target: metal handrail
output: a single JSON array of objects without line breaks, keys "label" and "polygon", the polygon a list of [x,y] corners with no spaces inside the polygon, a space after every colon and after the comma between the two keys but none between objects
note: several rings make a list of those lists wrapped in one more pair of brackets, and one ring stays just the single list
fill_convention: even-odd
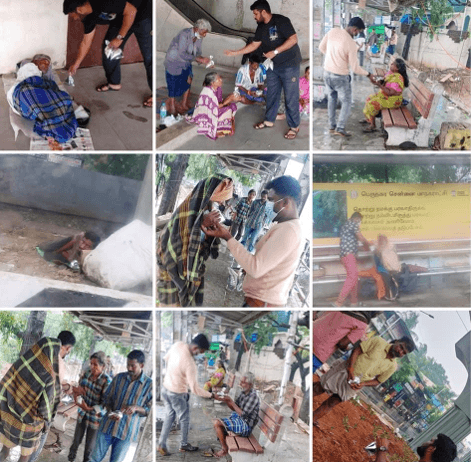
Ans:
[{"label": "metal handrail", "polygon": [[[390,241],[391,243],[395,245],[408,244],[417,244],[432,243],[455,242],[470,242],[471,245],[471,239],[467,238],[461,238],[459,239],[449,239],[433,240],[411,241]],[[313,243],[313,247],[318,249],[325,248],[339,248],[341,244],[321,245],[314,245]]]}]

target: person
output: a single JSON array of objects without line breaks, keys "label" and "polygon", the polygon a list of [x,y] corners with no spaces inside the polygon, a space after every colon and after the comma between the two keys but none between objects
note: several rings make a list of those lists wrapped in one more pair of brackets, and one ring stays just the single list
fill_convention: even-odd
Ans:
[{"label": "person", "polygon": [[238,203],[236,207],[232,217],[231,234],[238,242],[244,233],[245,224],[252,204],[256,195],[256,191],[252,188],[248,193],[247,197],[241,199]]},{"label": "person", "polygon": [[[375,250],[375,254],[378,270],[380,273],[385,285],[388,290],[388,294],[385,298],[390,301],[398,297],[398,283],[396,279],[397,274],[401,272],[401,264],[393,244],[389,242],[387,236],[379,233],[377,240],[377,245]],[[395,285],[396,290],[392,290]]]},{"label": "person", "polygon": [[368,46],[371,47],[377,45],[379,38],[376,32],[376,29],[374,28],[373,27],[370,35],[368,39]]},{"label": "person", "polygon": [[94,449],[89,462],[102,462],[111,446],[111,455],[108,462],[122,462],[125,458],[131,443],[137,441],[142,419],[148,416],[152,403],[152,380],[143,370],[145,362],[145,354],[140,350],[133,350],[127,356],[127,372],[123,372],[116,375],[107,389],[103,401],[108,413],[103,416],[99,428]]},{"label": "person", "polygon": [[[356,74],[368,76],[371,81],[373,79],[372,74],[362,68],[358,63],[358,59],[357,52],[358,48],[353,38],[355,36],[365,29],[364,21],[359,17],[355,17],[350,20],[346,29],[336,28],[331,29],[324,37],[319,45],[319,50],[325,55],[324,66],[324,80],[326,87],[328,98],[328,110],[330,127],[329,130],[331,134],[346,137],[350,137],[352,133],[347,132],[345,128],[351,111],[352,99],[350,69]],[[341,104],[341,108],[337,122],[336,118],[336,110],[338,100]]]},{"label": "person", "polygon": [[104,373],[108,375],[111,378],[113,378],[114,374],[113,369],[114,371],[114,367],[110,356],[108,355],[106,358],[106,362],[104,370]]},{"label": "person", "polygon": [[367,340],[366,333],[369,323],[372,318],[377,316],[380,313],[376,311],[365,312],[364,311],[342,311],[326,312],[312,323],[312,327],[314,372],[339,348],[343,350],[347,350],[350,344],[354,344],[360,340]]},{"label": "person", "polygon": [[268,192],[265,188],[261,193],[261,199],[257,199],[253,201],[248,212],[245,227],[245,231],[241,243],[243,246],[247,246],[248,252],[253,252],[258,237],[263,228],[268,221],[268,210],[267,206]]},{"label": "person", "polygon": [[378,261],[376,257],[377,256],[373,256],[368,259],[371,266],[370,268],[358,271],[358,278],[372,278],[375,282],[377,299],[379,300],[383,299],[386,295],[386,287],[380,272],[380,268],[378,265]]},{"label": "person", "polygon": [[232,432],[239,436],[248,437],[252,432],[259,419],[260,400],[257,393],[253,387],[255,379],[253,373],[247,372],[241,380],[240,385],[242,391],[234,402],[227,394],[221,400],[233,411],[229,417],[220,419],[215,419],[213,422],[215,432],[221,444],[222,449],[213,455],[217,458],[224,458],[228,452],[228,448],[226,440],[228,432]]},{"label": "person", "polygon": [[105,413],[104,405],[104,397],[107,389],[111,382],[111,377],[104,372],[106,361],[106,357],[104,352],[95,352],[90,357],[90,368],[81,377],[79,381],[78,386],[73,388],[74,401],[79,408],[72,446],[70,448],[67,461],[71,462],[75,461],[78,449],[85,436],[85,445],[83,458],[83,462],[89,462],[91,455],[96,443],[98,430],[101,420]]},{"label": "person", "polygon": [[[420,458],[419,462],[453,462],[457,456],[457,449],[456,445],[451,438],[444,434],[438,434],[436,438],[424,443],[416,449],[416,451]],[[375,462],[389,462],[389,448],[390,440],[386,438],[378,438],[376,444],[377,449]]]},{"label": "person", "polygon": [[227,135],[232,136],[235,132],[235,115],[237,111],[237,105],[233,102],[227,101],[223,101],[222,92],[222,77],[216,72],[209,72],[205,77],[203,84],[203,89],[198,99],[192,115],[186,116],[186,120],[190,123],[198,125],[198,134],[202,134],[213,140]]},{"label": "person", "polygon": [[360,226],[363,216],[358,212],[354,212],[346,223],[342,227],[340,233],[340,255],[341,261],[347,273],[345,282],[337,299],[333,306],[339,307],[343,306],[347,298],[350,297],[350,306],[358,306],[358,297],[357,293],[358,287],[358,271],[356,257],[358,253],[358,241],[361,241],[366,250],[369,250],[369,242],[363,236],[360,231]]},{"label": "person", "polygon": [[331,396],[321,404],[313,413],[313,423],[318,425],[318,420],[323,417],[337,405],[352,398],[364,387],[374,387],[386,381],[397,369],[397,363],[396,358],[400,358],[410,353],[416,348],[410,337],[403,337],[390,343],[378,336],[374,336],[358,345],[352,352],[348,360],[339,359],[334,362],[328,372],[322,376],[320,382],[313,383],[313,396],[318,396],[326,392]]},{"label": "person", "polygon": [[301,188],[297,180],[289,176],[281,176],[273,180],[266,185],[268,191],[267,200],[273,203],[273,210],[276,215],[274,219],[277,223],[271,227],[256,245],[254,255],[244,248],[243,244],[236,241],[229,232],[220,223],[216,223],[212,228],[203,224],[202,229],[207,235],[221,238],[227,240],[227,246],[235,259],[246,273],[243,284],[245,299],[244,306],[258,307],[265,306],[281,307],[286,305],[296,269],[304,246],[301,226],[298,214],[297,208],[301,195]]},{"label": "person", "polygon": [[300,80],[300,97],[299,101],[300,107],[299,106],[300,113],[309,114],[310,112],[310,66],[305,67],[305,74]]},{"label": "person", "polygon": [[27,462],[41,452],[51,425],[57,412],[61,397],[61,385],[65,372],[64,358],[69,354],[76,342],[74,335],[68,331],[63,331],[55,338],[46,337],[42,338],[16,360],[0,381],[0,442],[3,446],[0,452],[0,460],[5,461],[8,457],[12,448],[20,445],[20,455],[19,462]]},{"label": "person", "polygon": [[[226,374],[226,370],[222,359],[217,360],[217,368],[208,381],[203,385],[204,390],[211,392],[215,388],[220,388],[223,384],[224,379]],[[220,357],[222,357],[222,352]]]},{"label": "person", "polygon": [[79,234],[55,241],[51,241],[45,242],[36,247],[38,254],[47,261],[56,263],[57,265],[63,264],[72,269],[78,271],[83,263],[85,256],[92,250],[97,247],[101,240],[99,236],[92,231],[86,231]]},{"label": "person", "polygon": [[372,83],[380,88],[379,92],[368,96],[363,111],[365,119],[362,123],[370,125],[362,131],[368,133],[376,131],[375,118],[382,110],[387,108],[392,109],[402,106],[404,88],[409,86],[409,81],[407,73],[406,65],[403,59],[397,58],[391,63],[389,71],[385,74],[384,79],[377,81],[372,78]]},{"label": "person", "polygon": [[212,238],[207,238],[201,233],[200,226],[203,222],[208,227],[214,220],[213,215],[205,212],[211,211],[214,203],[222,202],[232,197],[233,185],[232,179],[220,174],[215,174],[199,182],[191,193],[175,211],[166,226],[159,235],[157,246],[158,281],[157,290],[159,303],[166,306],[203,306],[205,262],[209,257],[210,253],[215,259],[217,256],[218,243]]},{"label": "person", "polygon": [[179,420],[181,429],[181,437],[180,452],[193,452],[198,450],[198,447],[191,445],[188,441],[188,437],[190,422],[190,414],[189,397],[188,388],[193,393],[204,398],[214,398],[214,394],[200,387],[197,382],[197,370],[194,357],[202,354],[209,349],[210,344],[207,338],[204,334],[197,334],[189,344],[179,341],[172,345],[165,357],[167,368],[162,388],[162,398],[165,404],[166,411],[166,415],[163,423],[158,446],[158,451],[161,455],[166,456],[170,455],[167,448],[167,440],[174,421],[177,416]]},{"label": "person", "polygon": [[[210,58],[202,56],[202,41],[211,30],[211,24],[206,19],[200,19],[195,22],[194,27],[181,30],[172,40],[167,51],[164,63],[168,93],[168,98],[166,101],[167,112],[172,115],[187,112],[190,108],[189,100],[190,90],[193,78],[192,63],[195,60],[198,64],[207,65],[210,63]],[[178,103],[174,100],[182,96],[182,103]]]},{"label": "person", "polygon": [[296,31],[287,17],[277,14],[272,14],[269,3],[265,0],[256,0],[250,8],[257,23],[257,27],[253,42],[238,50],[225,50],[224,53],[229,56],[236,56],[254,52],[260,47],[264,57],[270,60],[273,67],[269,66],[267,73],[267,84],[266,109],[264,121],[255,124],[254,128],[259,130],[273,127],[277,116],[282,90],[284,90],[286,105],[286,113],[289,131],[284,135],[286,139],[295,139],[299,131],[300,120],[299,105],[299,77],[301,57]]},{"label": "person", "polygon": [[20,63],[15,84],[10,89],[7,94],[8,103],[14,112],[24,118],[34,121],[33,131],[41,137],[49,140],[50,144],[57,143],[64,143],[75,137],[78,124],[74,111],[72,99],[67,92],[60,90],[52,75],[51,59],[48,55],[37,54],[31,60],[25,60]]},{"label": "person", "polygon": [[236,77],[234,92],[225,99],[224,102],[226,104],[230,102],[240,102],[249,105],[256,103],[265,103],[266,89],[264,83],[266,79],[266,69],[262,63],[261,65],[261,57],[254,53],[249,55],[246,63],[239,68]]},{"label": "person", "polygon": [[363,67],[364,62],[365,46],[366,38],[364,32],[365,31],[360,31],[358,35],[354,39],[357,45],[358,49],[358,58],[360,67]]},{"label": "person", "polygon": [[[136,37],[144,62],[148,85],[151,91],[153,87],[152,64],[152,0],[64,0],[63,7],[63,14],[70,15],[73,20],[81,20],[84,27],[84,35],[78,49],[78,53],[73,64],[69,68],[69,75],[75,75],[81,64],[89,52],[96,32],[96,25],[105,25],[109,26],[102,45],[102,62],[107,82],[96,87],[96,92],[118,91],[122,88],[121,79],[120,57],[107,56],[107,49],[115,50],[119,49],[124,50],[125,45],[132,34]],[[145,107],[152,107],[152,93],[143,103]]]},{"label": "person", "polygon": [[386,50],[386,53],[390,55],[394,55],[396,47],[398,41],[398,37],[396,31],[393,29],[391,33],[391,36],[388,41],[388,46]]}]

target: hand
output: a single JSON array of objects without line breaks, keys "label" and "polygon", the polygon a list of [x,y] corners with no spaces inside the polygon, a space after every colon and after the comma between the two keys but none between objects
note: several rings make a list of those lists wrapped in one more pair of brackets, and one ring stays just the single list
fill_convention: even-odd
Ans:
[{"label": "hand", "polygon": [[118,415],[109,415],[109,418],[112,420],[117,422],[118,421],[121,419]]},{"label": "hand", "polygon": [[198,63],[207,65],[208,64],[210,63],[210,58],[200,56],[196,59]]},{"label": "hand", "polygon": [[368,76],[368,77],[372,84],[376,85],[377,83],[374,76],[372,76],[374,75],[370,73]]},{"label": "hand", "polygon": [[273,59],[276,55],[275,55],[274,51],[269,51],[271,52],[264,53],[263,56],[269,59]]},{"label": "hand", "polygon": [[80,65],[79,63],[75,62],[70,66],[68,71],[69,75],[75,75]]},{"label": "hand", "polygon": [[231,239],[233,237],[232,236],[229,231],[225,228],[219,223],[217,223],[217,224],[210,228],[204,227],[202,224],[201,228],[203,232],[207,235],[211,237],[221,238],[227,240]]},{"label": "hand", "polygon": [[115,49],[119,48],[123,41],[122,39],[118,39],[117,37],[110,41],[110,42],[108,46],[113,49]]},{"label": "hand", "polygon": [[220,217],[219,212],[215,211],[213,211],[209,213],[205,215],[204,215],[201,226],[203,226],[207,228],[214,228],[214,226],[220,222]]},{"label": "hand", "polygon": [[212,397],[214,400],[223,401],[224,401],[224,397],[219,396],[217,393],[212,393]]},{"label": "hand", "polygon": [[351,367],[347,368],[348,379],[346,380],[354,380],[355,377],[354,374],[353,368],[349,368]]},{"label": "hand", "polygon": [[125,415],[131,415],[137,411],[137,406],[135,405],[131,405],[126,407],[121,410]]},{"label": "hand", "polygon": [[382,446],[386,447],[387,450],[389,448],[390,440],[386,438],[378,437],[377,436],[376,443],[376,447],[378,448]]},{"label": "hand", "polygon": [[350,387],[355,390],[361,390],[359,389],[363,388],[363,384],[361,383],[352,383],[348,385],[350,386]]}]

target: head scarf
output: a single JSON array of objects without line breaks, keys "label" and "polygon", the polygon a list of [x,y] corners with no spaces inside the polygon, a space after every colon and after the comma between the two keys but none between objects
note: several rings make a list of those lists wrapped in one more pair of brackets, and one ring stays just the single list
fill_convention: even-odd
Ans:
[{"label": "head scarf", "polygon": [[203,300],[204,277],[205,267],[204,261],[209,257],[209,251],[214,239],[204,237],[200,228],[204,212],[208,207],[211,201],[221,201],[232,196],[233,183],[231,179],[221,174],[216,174],[199,182],[188,197],[183,202],[174,213],[159,237],[157,248],[157,261],[159,268],[158,297],[161,304],[169,306],[202,306]]}]

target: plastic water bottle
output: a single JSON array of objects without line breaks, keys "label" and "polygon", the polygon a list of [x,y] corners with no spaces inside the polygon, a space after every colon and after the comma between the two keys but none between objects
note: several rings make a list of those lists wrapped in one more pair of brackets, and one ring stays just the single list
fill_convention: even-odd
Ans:
[{"label": "plastic water bottle", "polygon": [[163,102],[160,108],[160,120],[162,121],[166,118],[167,114],[167,110],[165,102]]}]

